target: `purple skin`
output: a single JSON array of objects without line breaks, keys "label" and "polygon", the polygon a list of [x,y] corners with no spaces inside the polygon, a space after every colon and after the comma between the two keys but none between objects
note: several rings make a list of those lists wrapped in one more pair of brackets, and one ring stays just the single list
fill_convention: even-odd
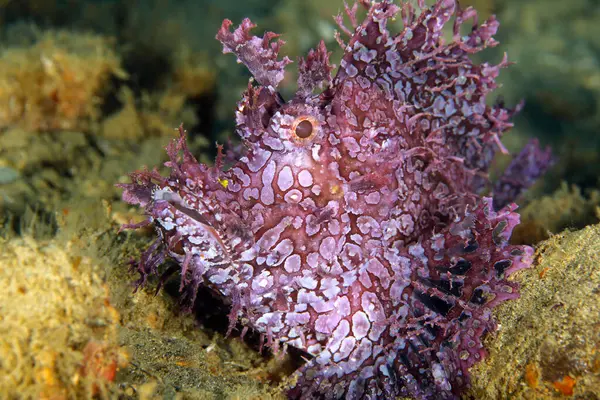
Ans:
[{"label": "purple skin", "polygon": [[[170,177],[146,170],[131,173],[132,183],[121,185],[125,202],[142,205],[159,237],[143,255],[137,267],[142,285],[168,256],[180,265],[182,297],[191,306],[200,285],[208,286],[231,304],[229,331],[239,324],[262,334],[275,354],[293,345],[314,357],[298,370],[288,393],[290,398],[359,399],[391,399],[402,396],[424,399],[456,399],[469,383],[468,369],[485,356],[481,336],[496,329],[490,310],[503,301],[518,298],[518,284],[505,280],[510,274],[531,265],[533,248],[507,244],[519,217],[512,203],[495,212],[491,200],[477,194],[487,182],[487,170],[515,111],[486,104],[486,95],[496,87],[495,79],[506,58],[498,65],[474,65],[467,56],[498,43],[491,38],[499,25],[493,17],[479,26],[474,9],[458,10],[454,0],[439,0],[430,9],[420,0],[417,10],[407,2],[397,6],[388,1],[372,3],[360,1],[369,11],[361,25],[356,18],[357,5],[345,9],[352,28],[344,27],[341,15],[335,19],[349,38],[347,44],[337,37],[345,52],[335,79],[323,41],[299,63],[298,92],[288,103],[275,91],[290,60],[277,58],[281,42],[272,32],[259,39],[248,32],[255,26],[247,19],[232,32],[227,19],[217,35],[226,52],[232,52],[255,75],[236,110],[237,130],[247,151],[225,172],[221,147],[215,166],[200,165],[187,149],[184,132],[168,146]],[[390,35],[385,23],[398,13],[406,27],[398,35]],[[441,28],[455,15],[454,38],[448,45],[443,42]],[[459,27],[470,18],[474,25],[468,36],[460,36]]]},{"label": "purple skin", "polygon": [[536,180],[540,177],[555,163],[555,159],[552,154],[550,147],[542,150],[537,139],[531,139],[525,146],[517,156],[515,156],[502,175],[494,184],[494,190],[493,204],[495,209],[500,209],[512,201],[534,184]]}]

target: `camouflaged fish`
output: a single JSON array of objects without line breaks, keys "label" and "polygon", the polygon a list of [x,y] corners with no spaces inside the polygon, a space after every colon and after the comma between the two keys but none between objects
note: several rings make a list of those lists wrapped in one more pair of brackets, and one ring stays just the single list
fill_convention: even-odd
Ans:
[{"label": "camouflaged fish", "polygon": [[[493,199],[479,195],[488,184],[487,173],[495,151],[504,150],[499,138],[512,126],[510,120],[515,110],[485,104],[501,67],[509,65],[505,57],[499,65],[474,64],[468,56],[498,43],[492,38],[499,26],[494,16],[479,26],[474,9],[459,10],[455,0],[437,0],[434,5],[362,1],[344,10],[351,27],[345,27],[343,15],[335,18],[347,40],[335,35],[345,52],[335,73],[323,41],[300,62],[296,96],[285,102],[277,90],[290,59],[277,56],[282,43],[272,31],[259,38],[249,32],[254,26],[248,18],[232,31],[231,21],[225,20],[217,35],[227,53],[233,53],[254,75],[236,110],[237,131],[246,150],[225,171],[221,147],[214,166],[199,164],[186,146],[184,131],[168,148],[170,177],[146,170],[131,174],[132,184],[124,184],[123,200],[143,207],[159,237],[143,255],[137,267],[143,284],[167,257],[179,265],[183,300],[192,305],[199,286],[208,286],[231,304],[229,331],[236,327],[258,331],[275,353],[295,346],[311,359],[296,372],[287,396],[300,399],[394,399],[400,395],[420,399],[455,399],[469,383],[468,369],[485,356],[481,335],[496,329],[490,310],[503,301],[518,297],[517,284],[506,280],[509,275],[532,264],[532,247],[507,244],[519,217],[511,201],[547,169],[551,156],[532,143],[501,179]],[[394,35],[386,27],[387,21],[400,17],[404,27]],[[453,39],[445,43],[442,28],[453,19]],[[357,20],[357,8],[362,5],[368,10],[363,22]],[[460,35],[461,26],[470,20],[473,26],[467,35]]]}]

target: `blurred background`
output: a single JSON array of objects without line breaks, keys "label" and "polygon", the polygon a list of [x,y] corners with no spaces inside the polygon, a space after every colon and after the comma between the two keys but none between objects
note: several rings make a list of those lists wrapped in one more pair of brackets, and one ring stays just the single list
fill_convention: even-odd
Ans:
[{"label": "blurred background", "polygon": [[[100,160],[101,167],[89,169],[89,149],[107,157],[104,147],[124,146],[123,141],[135,142],[148,151],[164,145],[182,121],[205,162],[214,157],[215,142],[235,141],[233,112],[250,74],[230,56],[221,56],[221,45],[213,38],[224,17],[238,23],[246,16],[258,24],[257,35],[268,29],[280,33],[287,43],[282,51],[295,61],[323,38],[337,60],[341,52],[333,37],[335,27],[332,17],[344,8],[341,0],[250,0],[242,2],[223,0],[135,0],[131,1],[67,0],[0,0],[0,211],[20,215],[26,205],[35,204],[38,209],[52,209],[60,199],[49,199],[60,191],[63,200],[77,190],[79,195],[113,192],[113,201],[119,194],[112,186],[117,171],[107,171],[106,158]],[[482,21],[494,13],[500,21],[499,46],[477,55],[480,61],[499,62],[504,51],[516,65],[502,71],[496,95],[512,106],[524,99],[525,107],[515,121],[515,129],[503,139],[510,150],[516,152],[531,137],[538,137],[543,145],[550,144],[558,160],[552,171],[521,202],[522,207],[534,201],[536,211],[545,210],[540,219],[524,210],[524,220],[532,220],[525,241],[535,242],[567,227],[580,227],[595,220],[595,206],[598,202],[600,137],[600,80],[599,1],[593,0],[559,1],[461,0],[461,7],[475,6]],[[68,188],[68,181],[97,173],[109,184],[89,188]],[[137,155],[138,165],[128,163],[121,156],[120,171],[145,164],[156,165],[161,152]],[[289,67],[283,86],[284,98],[295,91],[295,68]],[[55,189],[52,194],[39,192],[44,181]],[[499,166],[508,162],[500,157]],[[60,145],[47,142],[67,142]]]},{"label": "blurred background", "polygon": [[[246,16],[258,24],[257,35],[268,29],[280,33],[287,43],[282,51],[295,61],[323,38],[337,60],[341,52],[333,37],[335,27],[332,17],[343,9],[341,0],[250,0],[242,2],[223,0],[131,0],[0,0],[0,215],[19,217],[28,205],[49,212],[69,196],[94,196],[111,193],[115,201],[119,192],[111,186],[123,171],[159,163],[162,148],[181,121],[194,139],[198,156],[210,162],[215,154],[215,142],[235,141],[233,112],[250,74],[230,56],[221,56],[221,45],[213,38],[224,17],[238,23]],[[524,99],[525,107],[515,121],[515,129],[503,139],[510,151],[518,151],[530,137],[538,137],[543,145],[550,144],[558,160],[552,171],[520,202],[523,208],[533,200],[538,215],[522,209],[527,239],[519,234],[517,240],[533,243],[567,227],[581,227],[596,220],[595,207],[598,203],[600,136],[600,40],[600,6],[598,0],[559,1],[461,0],[461,7],[475,6],[482,21],[495,13],[500,21],[499,46],[476,55],[482,61],[499,62],[504,51],[516,65],[502,71],[496,95],[512,106]],[[289,67],[283,86],[284,98],[295,91],[295,68]],[[126,162],[130,144],[136,143],[136,162]],[[500,158],[497,163],[502,166],[509,160]],[[43,185],[52,187],[52,192],[43,191]]]}]

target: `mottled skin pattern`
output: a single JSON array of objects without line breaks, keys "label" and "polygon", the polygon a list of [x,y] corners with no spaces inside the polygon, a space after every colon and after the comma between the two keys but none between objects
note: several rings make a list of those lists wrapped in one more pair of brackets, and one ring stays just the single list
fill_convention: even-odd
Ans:
[{"label": "mottled skin pattern", "polygon": [[[286,103],[276,91],[288,59],[277,60],[280,44],[271,32],[259,39],[248,32],[253,26],[248,19],[232,32],[227,20],[216,37],[249,68],[257,80],[250,83],[236,113],[237,129],[247,150],[230,169],[223,170],[221,148],[215,167],[198,164],[186,147],[184,132],[168,147],[171,175],[166,179],[153,170],[132,173],[132,184],[123,185],[125,201],[143,206],[160,237],[144,254],[138,266],[142,284],[168,256],[181,267],[181,289],[188,304],[192,304],[199,285],[207,285],[231,304],[230,331],[238,323],[263,334],[269,347],[276,352],[293,345],[314,357],[297,371],[289,398],[364,399],[393,399],[400,395],[429,400],[455,398],[468,383],[468,368],[483,357],[482,334],[496,329],[490,310],[500,302],[517,297],[517,285],[505,279],[508,275],[531,264],[532,248],[506,244],[518,219],[514,203],[495,211],[491,200],[478,194],[487,183],[487,169],[514,112],[499,106],[486,106],[486,96],[495,86],[494,79],[507,60],[496,66],[473,64],[467,56],[496,43],[492,38],[499,24],[492,18],[478,27],[474,10],[458,10],[454,0],[440,0],[429,9],[420,0],[418,11],[406,2],[399,7],[388,1],[363,4],[369,11],[362,25],[356,19],[356,6],[345,9],[352,28],[345,28],[341,16],[335,18],[350,40],[337,39],[346,51],[334,79],[323,42],[299,64],[298,93]],[[386,31],[386,21],[395,16],[403,18],[405,28],[395,36]],[[454,40],[444,45],[440,29],[455,15]],[[458,34],[462,23],[470,18],[475,22],[468,36]]]}]

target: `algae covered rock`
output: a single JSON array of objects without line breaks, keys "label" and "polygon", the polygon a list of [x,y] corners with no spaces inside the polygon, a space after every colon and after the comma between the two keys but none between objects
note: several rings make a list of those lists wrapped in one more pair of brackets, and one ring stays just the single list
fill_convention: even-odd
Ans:
[{"label": "algae covered rock", "polygon": [[36,215],[23,218],[31,220],[21,230],[22,236],[13,236],[8,225],[0,226],[0,331],[0,398],[17,399],[255,399],[273,399],[282,398],[275,382],[288,374],[281,362],[254,351],[237,338],[224,338],[221,333],[200,325],[192,315],[180,312],[176,300],[167,294],[155,296],[155,287],[133,293],[134,276],[128,273],[127,263],[146,240],[143,231],[128,235],[120,233],[114,220],[120,218],[107,201],[97,202],[80,200],[68,213],[59,213],[51,230],[44,221],[32,222]]},{"label": "algae covered rock", "polygon": [[544,399],[565,398],[593,400],[600,397],[600,225],[594,225],[575,232],[563,232],[542,243],[537,250],[537,267],[521,272],[517,279],[521,282],[521,297],[519,301],[511,302],[499,308],[496,315],[501,328],[496,334],[488,336],[487,343],[491,352],[487,361],[473,368],[473,385],[468,398],[483,399]]},{"label": "algae covered rock", "polygon": [[112,47],[110,39],[95,34],[81,33],[76,34],[66,31],[47,31],[43,33],[35,31],[33,43],[20,46],[11,46],[0,51],[0,88],[0,128],[13,127],[17,126],[30,131],[76,130],[89,131],[101,116],[102,97],[110,86],[111,77],[126,78],[128,74],[121,68],[121,60]]},{"label": "algae covered rock", "polygon": [[520,211],[521,223],[517,226],[512,241],[516,243],[538,243],[552,235],[567,229],[579,229],[598,222],[597,208],[600,204],[600,190],[588,190],[584,193],[575,185],[569,185],[563,181],[558,189],[551,194],[542,196],[538,195],[530,200]]},{"label": "algae covered rock", "polygon": [[108,289],[100,275],[99,266],[93,264],[90,258],[78,254],[68,242],[66,246],[51,241],[43,242],[34,240],[32,236],[0,242],[0,284],[3,288],[0,292],[0,392],[3,398],[45,398],[60,399],[89,397],[99,393],[107,393],[109,382],[114,379],[118,367],[124,365],[127,359],[126,352],[118,345],[117,332],[119,314],[109,301]]}]

